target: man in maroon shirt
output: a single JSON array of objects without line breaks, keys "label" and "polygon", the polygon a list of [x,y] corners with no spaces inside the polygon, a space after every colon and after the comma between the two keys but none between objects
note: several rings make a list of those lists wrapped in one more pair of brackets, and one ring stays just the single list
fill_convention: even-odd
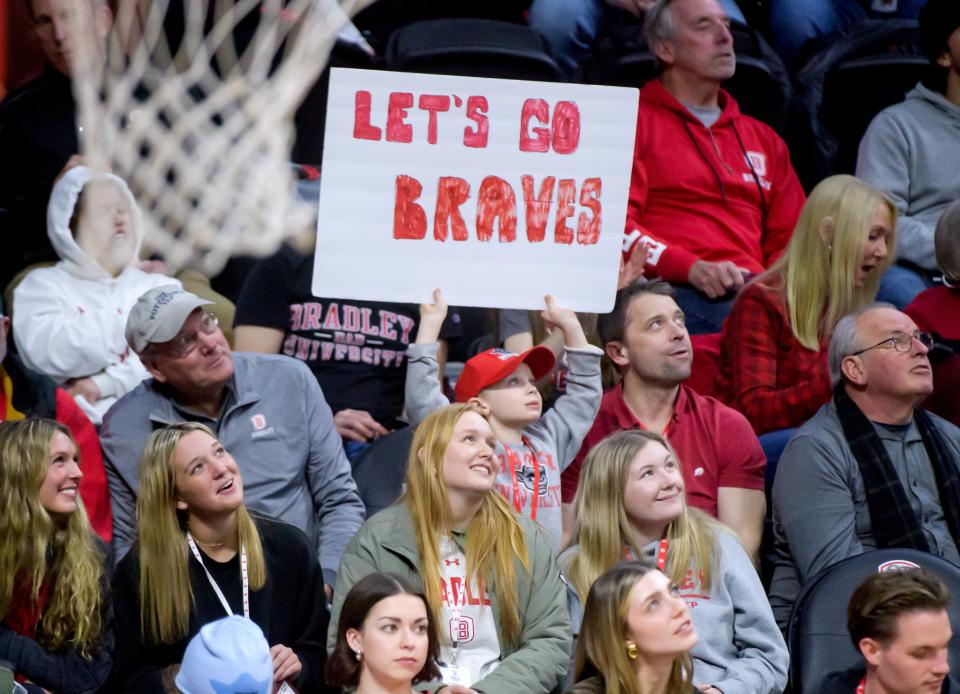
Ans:
[{"label": "man in maroon shirt", "polygon": [[765,510],[764,479],[765,457],[747,418],[715,399],[700,395],[682,383],[691,373],[692,349],[683,314],[673,297],[673,290],[666,282],[640,279],[618,292],[613,312],[600,317],[597,327],[607,355],[624,375],[621,383],[604,394],[599,413],[579,452],[562,477],[564,507],[569,518],[584,456],[601,440],[616,430],[639,428],[662,432],[674,447],[680,460],[689,504],[711,514],[735,530],[752,556],[758,556]]}]

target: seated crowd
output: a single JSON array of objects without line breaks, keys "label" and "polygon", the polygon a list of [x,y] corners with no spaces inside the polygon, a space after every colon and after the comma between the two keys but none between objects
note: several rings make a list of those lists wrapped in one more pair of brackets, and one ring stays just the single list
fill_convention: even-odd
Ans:
[{"label": "seated crowd", "polygon": [[[960,155],[960,8],[957,2],[771,3],[773,26],[798,13],[776,48],[791,62],[806,39],[871,14],[916,16],[935,79],[876,116],[861,144],[856,176],[830,175],[804,194],[786,144],[772,128],[744,114],[721,85],[736,69],[730,18],[745,19],[733,0],[533,0],[528,21],[548,37],[560,67],[572,72],[603,25],[638,16],[661,73],[641,89],[622,265],[613,310],[592,319],[560,306],[548,294],[538,317],[499,313],[506,342],[491,337],[448,379],[450,346],[474,338],[438,288],[421,306],[312,295],[313,252],[286,245],[251,269],[232,306],[206,283],[198,289],[165,275],[162,262],[141,259],[142,226],[137,202],[122,178],[87,167],[77,156],[76,132],[56,130],[76,117],[70,86],[73,32],[108,33],[113,14],[97,0],[25,0],[48,65],[43,75],[0,105],[0,157],[38,155],[21,177],[0,178],[0,220],[21,226],[0,271],[6,305],[0,299],[0,691],[61,694],[102,692],[444,694],[778,694],[791,678],[791,615],[807,589],[838,563],[876,550],[902,548],[936,556],[960,576],[960,195],[954,171]],[[960,692],[948,663],[950,591],[933,570],[914,566],[872,574],[849,597],[847,628],[858,665],[826,674],[831,694]],[[403,470],[404,484],[390,508],[368,517],[352,470],[405,430],[413,435],[407,457],[376,461]],[[380,346],[360,357],[351,338],[375,330]],[[49,124],[61,136],[43,148],[37,131]],[[549,333],[540,345],[525,331],[533,322]],[[555,389],[548,402],[539,385],[550,377]]]}]

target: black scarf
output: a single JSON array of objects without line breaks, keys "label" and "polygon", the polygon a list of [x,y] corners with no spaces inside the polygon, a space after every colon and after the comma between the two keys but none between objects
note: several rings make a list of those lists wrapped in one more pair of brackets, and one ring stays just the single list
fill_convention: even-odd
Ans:
[{"label": "black scarf", "polygon": [[[872,529],[879,548],[911,548],[926,552],[931,552],[919,520],[911,507],[899,478],[874,426],[850,398],[841,383],[834,390],[834,400],[839,421],[863,479]],[[928,414],[919,408],[914,410],[914,419],[935,475],[941,506],[951,535],[956,543],[960,535],[960,472],[939,432]]]}]

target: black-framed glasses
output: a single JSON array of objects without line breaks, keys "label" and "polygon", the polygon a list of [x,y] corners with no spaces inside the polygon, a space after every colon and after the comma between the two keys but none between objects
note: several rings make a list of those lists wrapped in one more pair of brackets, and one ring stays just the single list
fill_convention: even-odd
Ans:
[{"label": "black-framed glasses", "polygon": [[857,356],[869,351],[890,344],[896,352],[910,352],[912,347],[912,342],[915,339],[928,350],[932,348],[934,341],[932,334],[925,332],[917,331],[912,334],[900,331],[895,331],[892,336],[881,341],[871,346],[853,353],[847,356]]}]

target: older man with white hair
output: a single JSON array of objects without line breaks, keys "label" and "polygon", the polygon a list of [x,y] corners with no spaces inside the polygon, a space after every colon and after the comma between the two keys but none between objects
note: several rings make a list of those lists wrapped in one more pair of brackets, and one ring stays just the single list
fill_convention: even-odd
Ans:
[{"label": "older man with white hair", "polygon": [[794,601],[805,583],[822,570],[842,560],[877,548],[904,547],[929,552],[960,565],[960,428],[918,408],[933,388],[928,352],[933,338],[920,330],[907,315],[886,304],[873,304],[840,320],[830,342],[829,363],[835,396],[798,430],[781,457],[773,489],[773,512],[776,560],[769,597],[779,624],[785,625]]},{"label": "older man with white hair", "polygon": [[284,356],[232,352],[214,316],[204,308],[210,303],[176,286],[162,286],[144,293],[130,312],[125,331],[128,342],[153,377],[125,395],[107,412],[101,432],[114,519],[114,548],[119,560],[135,539],[136,505],[139,488],[139,461],[149,435],[157,428],[186,421],[206,423],[235,458],[243,477],[247,507],[301,528],[315,546],[328,590],[333,585],[342,552],[363,521],[364,511],[328,405],[315,378],[303,362]]}]

